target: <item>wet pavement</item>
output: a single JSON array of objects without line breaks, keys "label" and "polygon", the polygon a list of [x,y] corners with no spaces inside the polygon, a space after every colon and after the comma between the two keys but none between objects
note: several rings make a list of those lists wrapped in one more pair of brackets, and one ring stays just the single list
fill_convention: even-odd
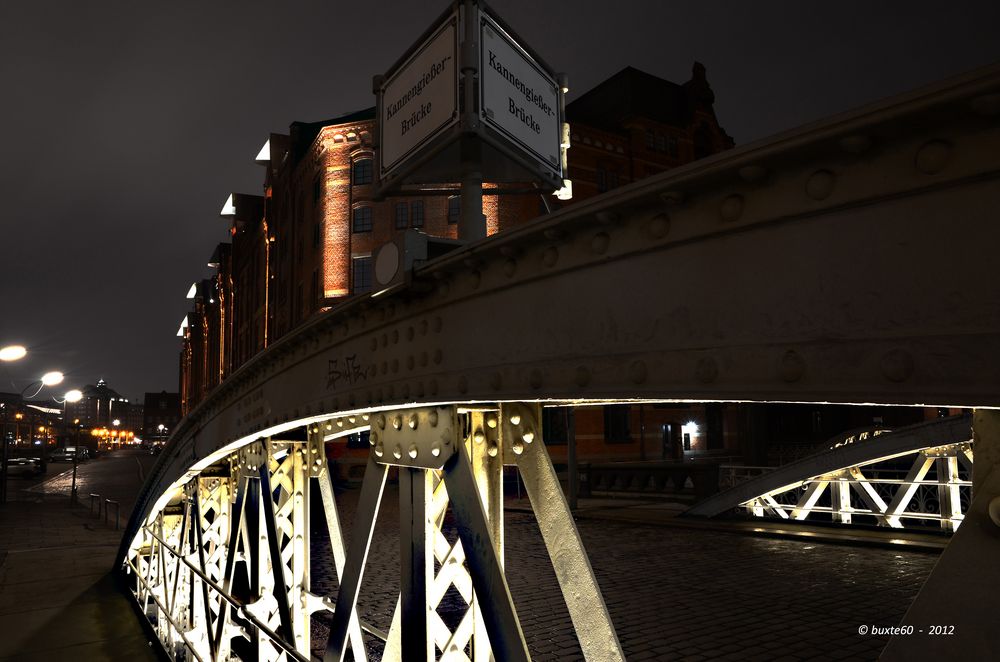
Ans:
[{"label": "wet pavement", "polygon": [[[158,659],[132,601],[111,571],[122,533],[87,510],[85,497],[82,505],[71,503],[72,464],[49,464],[47,474],[36,477],[10,477],[7,503],[0,505],[0,630],[0,660],[46,660],[73,659],[79,662]],[[141,484],[141,475],[153,459],[125,451],[101,456],[78,466],[78,482],[82,496],[94,491],[120,502],[125,519]]]},{"label": "wet pavement", "polygon": [[[888,639],[857,634],[861,625],[897,625],[938,557],[933,553],[763,538],[719,532],[580,518],[577,524],[628,660],[875,660]],[[508,511],[506,515],[506,569],[513,597],[533,660],[572,660],[583,659],[533,514]],[[387,631],[399,588],[398,491],[390,484],[383,500],[359,603],[364,619]],[[335,595],[337,584],[330,567],[327,543],[315,536],[312,561],[313,591]],[[338,497],[345,534],[348,538],[358,491],[348,490]],[[315,651],[320,652],[327,635],[328,619],[316,619],[313,638]],[[368,649],[376,654],[382,646],[371,638]]]},{"label": "wet pavement", "polygon": [[[102,499],[111,499],[119,502],[123,525],[130,514],[147,473],[157,458],[137,450],[119,450],[100,454],[95,458],[80,462],[77,468],[76,484],[80,502],[87,505],[91,493],[100,495]],[[8,480],[8,501],[31,501],[63,495],[69,498],[73,482],[73,464],[69,462],[48,462],[44,476],[10,476]]]}]

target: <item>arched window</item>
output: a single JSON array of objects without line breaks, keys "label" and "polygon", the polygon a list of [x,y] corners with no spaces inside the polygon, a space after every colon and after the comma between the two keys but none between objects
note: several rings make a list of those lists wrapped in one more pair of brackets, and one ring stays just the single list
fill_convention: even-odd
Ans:
[{"label": "arched window", "polygon": [[373,179],[373,159],[366,157],[354,161],[352,171],[352,183],[356,186],[358,185],[371,184]]}]

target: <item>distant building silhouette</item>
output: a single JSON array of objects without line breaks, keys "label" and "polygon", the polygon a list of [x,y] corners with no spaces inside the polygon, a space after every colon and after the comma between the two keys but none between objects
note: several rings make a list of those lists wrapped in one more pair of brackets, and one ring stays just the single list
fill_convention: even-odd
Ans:
[{"label": "distant building silhouette", "polygon": [[174,430],[181,417],[180,393],[162,391],[158,393],[145,392],[143,406],[143,418],[141,426],[141,437],[146,442],[158,442],[165,441]]},{"label": "distant building silhouette", "polygon": [[128,405],[129,401],[107,385],[103,379],[99,379],[95,385],[88,385],[80,389],[83,396],[77,403],[65,403],[66,416],[69,421],[79,420],[79,425],[86,428],[112,427],[113,421],[117,419],[123,423],[129,419],[130,414]]}]

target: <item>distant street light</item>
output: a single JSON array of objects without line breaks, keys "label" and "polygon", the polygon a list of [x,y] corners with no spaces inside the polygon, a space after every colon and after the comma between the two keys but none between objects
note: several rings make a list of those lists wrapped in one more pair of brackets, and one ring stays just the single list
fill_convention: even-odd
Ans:
[{"label": "distant street light", "polygon": [[46,373],[42,376],[41,381],[44,386],[52,386],[60,384],[64,379],[63,373],[59,371],[53,371]]},{"label": "distant street light", "polygon": [[26,356],[27,352],[26,347],[19,345],[11,345],[0,348],[0,361],[8,362],[20,360]]},{"label": "distant street light", "polygon": [[[38,395],[45,386],[54,386],[64,382],[64,374],[59,371],[51,371],[44,374],[40,380],[32,382],[20,392],[20,396],[22,400],[33,398]],[[4,433],[3,438],[2,463],[0,467],[0,503],[6,503],[7,499],[8,457],[8,437]],[[19,360],[27,354],[26,349],[18,344],[0,348],[0,360],[7,361]],[[67,397],[71,394],[75,397],[79,394],[79,398],[70,401],[77,401],[82,397],[82,393],[75,389],[67,393]],[[33,394],[29,396],[24,395],[37,384],[37,388]],[[40,458],[44,463],[45,451],[44,442]],[[29,444],[32,438],[30,422],[29,423]],[[44,426],[39,426],[39,432],[45,432]],[[64,398],[63,403],[67,402]]]},{"label": "distant street light", "polygon": [[114,419],[111,423],[115,426],[119,426],[121,423],[120,419]]}]

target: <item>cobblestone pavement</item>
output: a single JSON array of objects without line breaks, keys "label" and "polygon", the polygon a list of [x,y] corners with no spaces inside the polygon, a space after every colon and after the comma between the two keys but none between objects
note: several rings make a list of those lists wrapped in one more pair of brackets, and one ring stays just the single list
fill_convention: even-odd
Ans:
[{"label": "cobblestone pavement", "polygon": [[[934,554],[751,537],[720,532],[621,523],[587,519],[577,523],[628,660],[875,660],[887,639],[857,634],[860,625],[897,625],[938,557]],[[513,596],[533,660],[582,660],[582,656],[534,518],[529,513],[506,513],[506,568]],[[398,491],[389,485],[381,509],[359,604],[364,619],[387,630],[399,590]],[[337,592],[326,541],[313,539],[313,590],[331,595]],[[345,534],[348,538],[358,491],[348,490],[338,498]],[[326,640],[328,620],[314,624],[314,645],[318,652]],[[374,654],[381,647],[373,640],[368,647]]]}]

